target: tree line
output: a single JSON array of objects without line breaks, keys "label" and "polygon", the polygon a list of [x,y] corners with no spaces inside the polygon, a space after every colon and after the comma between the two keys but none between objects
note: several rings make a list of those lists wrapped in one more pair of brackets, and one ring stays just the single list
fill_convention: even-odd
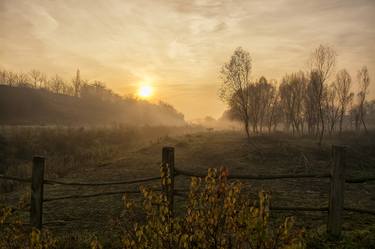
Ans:
[{"label": "tree line", "polygon": [[[309,70],[285,74],[280,83],[273,80],[268,80],[263,76],[256,80],[251,80],[252,61],[250,53],[240,47],[236,49],[228,62],[224,64],[220,72],[222,83],[219,93],[220,98],[229,106],[227,113],[230,118],[241,122],[248,137],[250,137],[250,132],[261,133],[265,131],[271,132],[280,126],[293,134],[317,136],[320,144],[326,134],[342,133],[344,129],[363,130],[367,133],[366,116],[369,112],[375,114],[375,101],[367,100],[369,89],[370,79],[367,67],[363,66],[353,79],[346,69],[335,71],[337,56],[336,52],[329,46],[321,45],[312,52],[309,61]],[[352,89],[354,84],[357,84],[359,90],[355,93]]]},{"label": "tree line", "polygon": [[87,80],[81,78],[79,68],[76,72],[75,76],[69,81],[67,81],[57,74],[53,76],[49,77],[44,73],[38,70],[32,70],[26,73],[22,72],[17,73],[9,70],[0,69],[0,84],[15,87],[22,87],[46,90],[56,94],[61,94],[71,96],[86,98],[91,98],[95,97],[96,99],[114,101],[119,101],[123,99],[111,90],[107,88],[103,82],[97,80],[90,82]]}]

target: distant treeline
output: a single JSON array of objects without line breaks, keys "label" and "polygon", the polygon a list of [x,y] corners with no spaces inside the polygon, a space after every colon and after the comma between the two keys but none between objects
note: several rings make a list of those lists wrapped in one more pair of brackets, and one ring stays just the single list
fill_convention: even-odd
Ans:
[{"label": "distant treeline", "polygon": [[[257,80],[250,80],[250,76],[252,65],[250,54],[241,48],[237,48],[227,64],[223,66],[221,72],[223,84],[219,95],[228,105],[229,109],[223,116],[242,122],[248,135],[251,129],[254,133],[262,132],[265,128],[269,132],[274,130],[281,124],[286,131],[290,131],[294,134],[303,134],[315,135],[321,139],[326,134],[340,133],[345,129],[351,129],[357,131],[368,129],[366,119],[375,116],[375,100],[367,100],[370,81],[368,69],[365,65],[359,70],[354,80],[345,68],[335,72],[336,54],[332,48],[320,45],[312,54],[309,62],[311,69],[306,72],[301,71],[285,75],[279,84],[275,81],[268,81],[265,77],[261,77]],[[352,84],[357,84],[358,93],[352,91]]]},{"label": "distant treeline", "polygon": [[65,81],[59,76],[48,77],[43,73],[34,69],[28,73],[15,73],[11,71],[0,70],[0,124],[21,124],[36,125],[61,124],[65,125],[86,124],[103,124],[120,123],[132,125],[169,125],[173,126],[186,124],[182,113],[177,112],[174,107],[166,103],[162,102],[155,104],[130,97],[122,97],[107,88],[103,82],[97,81],[89,82],[86,80],[81,79],[79,70],[70,82]]}]

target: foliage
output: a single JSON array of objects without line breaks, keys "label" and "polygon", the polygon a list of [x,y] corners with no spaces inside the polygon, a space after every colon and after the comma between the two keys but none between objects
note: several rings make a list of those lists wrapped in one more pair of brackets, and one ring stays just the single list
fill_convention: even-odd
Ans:
[{"label": "foliage", "polygon": [[316,231],[311,231],[307,234],[306,243],[306,249],[328,249],[332,248],[339,249],[375,249],[375,225],[365,230],[357,230],[349,232],[345,232],[340,240],[334,240],[328,237],[325,231],[320,231],[319,229]]},{"label": "foliage", "polygon": [[20,219],[15,213],[13,209],[7,207],[0,210],[0,248],[5,249],[49,249],[56,248],[56,240],[51,235],[47,229],[42,232],[36,229],[31,230],[26,228],[22,223]]},{"label": "foliage", "polygon": [[[61,177],[70,172],[83,168],[111,161],[115,158],[119,158],[123,157],[124,153],[145,144],[163,141],[169,136],[182,134],[189,132],[197,131],[202,128],[186,127],[148,126],[140,127],[136,127],[121,125],[114,125],[110,127],[2,127],[0,130],[0,155],[4,155],[0,159],[0,173],[10,175],[15,175],[23,177],[29,176],[31,159],[35,155],[45,155],[47,161],[46,178]],[[4,182],[0,181],[0,191],[9,191],[13,189],[11,182]]]},{"label": "foliage", "polygon": [[[259,249],[278,248],[305,248],[302,239],[304,230],[293,229],[293,218],[286,218],[284,222],[277,227],[271,224],[269,217],[270,196],[264,192],[259,193],[259,202],[255,205],[241,192],[242,184],[238,182],[229,182],[227,176],[229,172],[225,169],[217,170],[211,168],[203,181],[197,178],[192,178],[186,206],[186,211],[184,215],[174,216],[168,206],[167,196],[163,193],[158,193],[146,188],[142,188],[144,199],[142,206],[138,206],[135,202],[126,197],[124,199],[125,211],[123,215],[124,221],[122,233],[122,240],[124,248],[255,248]],[[145,214],[145,220],[141,221],[135,210],[143,210]],[[170,184],[164,179],[164,184]]]}]

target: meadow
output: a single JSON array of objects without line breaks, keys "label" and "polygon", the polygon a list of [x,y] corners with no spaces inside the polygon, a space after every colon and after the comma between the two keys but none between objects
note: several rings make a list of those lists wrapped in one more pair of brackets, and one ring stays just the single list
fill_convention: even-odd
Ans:
[{"label": "meadow", "polygon": [[[99,182],[127,180],[160,175],[161,152],[162,146],[174,146],[176,168],[198,173],[206,174],[208,168],[226,167],[232,174],[271,174],[326,173],[330,171],[331,163],[331,144],[343,144],[347,146],[346,165],[346,175],[357,177],[375,175],[375,146],[374,142],[375,134],[371,133],[365,136],[348,133],[341,137],[326,138],[323,145],[319,147],[315,139],[310,137],[295,137],[281,133],[253,136],[251,145],[240,131],[207,131],[200,127],[169,128],[165,127],[153,127],[133,128],[119,127],[83,128],[49,127],[9,128],[3,127],[1,131],[1,146],[3,174],[28,177],[30,173],[32,155],[39,154],[46,156],[46,178],[66,181],[89,182]],[[43,222],[47,228],[55,234],[68,240],[84,240],[96,233],[105,242],[116,229],[117,218],[121,216],[123,209],[122,195],[107,196],[46,202],[43,211]],[[265,191],[270,194],[272,206],[307,206],[318,207],[327,206],[329,190],[329,179],[282,179],[261,181],[243,181],[247,198],[256,200],[259,191]],[[324,235],[327,216],[327,212],[271,211],[271,217],[276,223],[288,216],[295,216],[297,226],[320,235]],[[83,195],[112,191],[127,190],[136,190],[140,185],[92,187],[51,185],[45,185],[45,199],[76,194]],[[371,210],[375,210],[374,183],[346,185],[345,196],[345,206],[365,208]],[[347,234],[362,232],[368,240],[374,241],[366,235],[374,229],[375,216],[345,212],[343,228]],[[17,184],[9,181],[1,181],[1,200],[8,205],[16,205],[19,200],[29,198],[30,186]],[[175,177],[176,188],[185,189],[189,187],[190,179]],[[184,198],[176,198],[176,211],[182,213],[185,208]],[[160,182],[156,181],[151,184],[142,184],[160,189]],[[27,223],[29,213],[25,213],[20,216]],[[141,201],[141,196],[133,195],[134,200]]]}]

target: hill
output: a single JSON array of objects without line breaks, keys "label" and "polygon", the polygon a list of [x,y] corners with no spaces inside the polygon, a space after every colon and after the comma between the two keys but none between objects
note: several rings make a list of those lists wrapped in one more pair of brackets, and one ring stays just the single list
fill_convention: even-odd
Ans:
[{"label": "hill", "polygon": [[170,125],[177,126],[186,124],[183,115],[175,110],[172,106],[162,102],[155,104],[149,102],[129,98],[103,99],[95,96],[85,97],[77,97],[61,94],[54,93],[43,89],[36,89],[25,87],[13,87],[4,85],[0,85],[0,124],[5,125],[82,125],[90,124],[101,125],[117,123],[129,125]]}]

